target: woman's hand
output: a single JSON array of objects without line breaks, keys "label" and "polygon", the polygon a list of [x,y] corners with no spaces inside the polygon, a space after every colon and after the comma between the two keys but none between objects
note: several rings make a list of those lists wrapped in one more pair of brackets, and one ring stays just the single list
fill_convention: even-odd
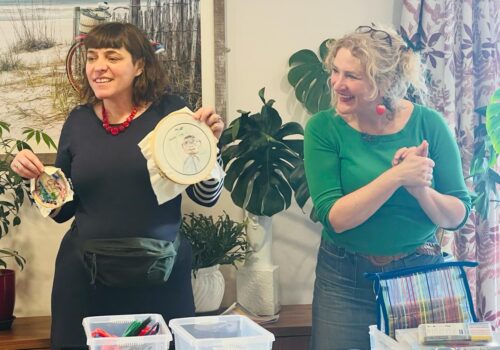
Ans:
[{"label": "woman's hand", "polygon": [[[429,144],[425,139],[418,147],[404,147],[397,150],[392,161],[392,167],[402,165],[407,159],[408,161],[406,169],[399,169],[402,170],[406,170],[407,172],[405,176],[410,176],[407,178],[403,178],[403,181],[411,184],[404,184],[407,191],[414,196],[418,193],[416,192],[432,185],[432,171],[434,167],[434,161],[428,158],[429,152]],[[428,159],[430,162],[424,160]]]},{"label": "woman's hand", "polygon": [[433,168],[435,164],[433,160],[429,158],[413,155],[409,155],[402,163],[397,166],[398,168],[401,181],[402,185],[406,187],[427,187],[432,185],[433,172]]},{"label": "woman's hand", "polygon": [[16,173],[22,177],[29,179],[38,177],[44,170],[44,166],[36,155],[30,150],[24,149],[17,154],[14,158],[11,163],[11,169]]},{"label": "woman's hand", "polygon": [[219,140],[224,128],[224,124],[223,120],[215,111],[214,107],[202,107],[194,113],[194,118],[201,121],[206,123],[211,129],[214,135]]},{"label": "woman's hand", "polygon": [[431,187],[432,183],[434,162],[428,156],[428,142],[424,140],[419,146],[399,149],[395,154],[393,160],[393,168],[390,170],[398,173],[400,179],[405,179],[400,182],[404,185],[406,190],[416,199],[423,210],[432,222],[438,226],[449,229],[455,230],[458,225],[462,222],[466,213],[466,209],[461,200],[454,196],[441,194],[438,191]]},{"label": "woman's hand", "polygon": [[392,161],[392,165],[395,166],[402,162],[404,159],[410,155],[415,155],[423,157],[428,157],[428,149],[429,145],[427,141],[423,140],[421,144],[417,147],[416,146],[408,147],[404,147],[397,150],[394,156]]}]

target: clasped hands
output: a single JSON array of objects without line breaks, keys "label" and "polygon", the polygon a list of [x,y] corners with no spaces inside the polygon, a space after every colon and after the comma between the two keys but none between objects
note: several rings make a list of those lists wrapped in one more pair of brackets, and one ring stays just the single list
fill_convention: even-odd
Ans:
[{"label": "clasped hands", "polygon": [[392,163],[393,168],[397,173],[402,185],[407,189],[410,194],[415,195],[420,191],[432,186],[434,161],[428,157],[429,144],[425,139],[419,146],[408,147],[404,147],[397,150],[393,158]]}]

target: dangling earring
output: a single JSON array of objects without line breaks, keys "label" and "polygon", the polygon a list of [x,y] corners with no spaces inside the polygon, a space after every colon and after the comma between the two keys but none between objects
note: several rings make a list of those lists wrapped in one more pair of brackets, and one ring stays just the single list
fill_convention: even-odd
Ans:
[{"label": "dangling earring", "polygon": [[390,116],[386,115],[386,114],[388,110],[392,113],[393,112],[389,98],[385,97],[382,97],[382,101],[381,103],[376,105],[375,111],[377,115],[381,116],[385,115],[388,117]]},{"label": "dangling earring", "polygon": [[377,104],[375,110],[377,115],[381,116],[385,114],[387,110],[386,106],[383,104]]}]

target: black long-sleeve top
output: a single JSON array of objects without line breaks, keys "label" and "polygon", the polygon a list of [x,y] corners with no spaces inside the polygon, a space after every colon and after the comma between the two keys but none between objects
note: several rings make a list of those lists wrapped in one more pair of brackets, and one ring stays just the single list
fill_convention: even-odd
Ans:
[{"label": "black long-sleeve top", "polygon": [[[151,105],[144,113],[134,120],[125,131],[115,136],[107,133],[91,105],[81,105],[71,112],[62,129],[57,156],[56,164],[73,183],[75,198],[72,202],[65,204],[54,218],[58,222],[63,222],[74,216],[79,235],[84,239],[120,237],[145,237],[168,240],[174,240],[179,228],[181,219],[181,195],[161,205],[158,204],[150,182],[146,161],[138,145],[143,138],[154,129],[158,122],[168,114],[185,106],[185,102],[176,96],[165,95],[158,104]],[[204,206],[212,206],[218,200],[222,187],[222,181],[208,180],[188,187],[186,191],[189,197],[197,203]]]}]

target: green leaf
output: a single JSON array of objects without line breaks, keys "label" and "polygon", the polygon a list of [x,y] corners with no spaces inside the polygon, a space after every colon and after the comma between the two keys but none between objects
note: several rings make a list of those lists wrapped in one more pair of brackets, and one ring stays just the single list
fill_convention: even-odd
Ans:
[{"label": "green leaf", "polygon": [[330,88],[327,83],[329,75],[329,72],[324,69],[322,61],[326,58],[328,51],[326,44],[330,40],[325,40],[320,46],[320,57],[310,50],[305,49],[297,52],[292,55],[289,60],[290,69],[288,75],[288,81],[294,88],[296,97],[312,115],[313,114],[323,109],[327,109],[330,103]]},{"label": "green leaf", "polygon": [[263,104],[266,104],[265,97],[264,98],[265,91],[265,87],[264,87],[260,89],[258,93],[259,96]]},{"label": "green leaf", "polygon": [[200,268],[212,266],[216,264],[230,264],[235,265],[236,262],[244,260],[251,251],[246,240],[246,234],[245,229],[247,221],[241,223],[231,220],[225,211],[215,222],[212,216],[206,216],[202,214],[196,214],[192,213],[184,216],[181,225],[181,233],[190,243],[192,247],[192,267],[195,273]]},{"label": "green leaf", "polygon": [[291,56],[289,60],[289,66],[291,66],[301,64],[315,64],[320,61],[319,60],[316,54],[312,51],[308,49],[303,49],[298,51]]},{"label": "green leaf", "polygon": [[275,137],[276,139],[281,140],[286,137],[288,136],[297,135],[304,135],[304,131],[303,126],[296,122],[289,122],[287,123],[286,123],[276,132]]},{"label": "green leaf", "polygon": [[32,150],[31,146],[26,142],[21,140],[17,140],[16,143],[16,148],[19,152],[20,151],[25,149]]},{"label": "green leaf", "polygon": [[316,79],[312,81],[310,87],[310,91],[307,96],[305,103],[307,110],[312,111],[319,111],[321,107],[321,102],[325,95],[326,96],[330,97],[330,89],[327,82],[328,80],[328,76],[323,74],[316,77]]},{"label": "green leaf", "polygon": [[42,133],[42,137],[45,144],[50,148],[52,147],[53,148],[57,149],[57,147],[53,140],[52,139],[48,134],[44,133]]},{"label": "green leaf", "polygon": [[[242,208],[248,210],[248,200],[251,196],[253,191],[258,191],[261,189],[254,188],[253,183],[254,178],[259,175],[259,167],[254,163],[250,163],[244,170],[237,179],[235,184],[232,189],[231,193],[231,197],[233,201],[237,206]],[[253,210],[258,212],[258,209],[253,209]],[[257,215],[262,215],[260,214],[254,213]]]},{"label": "green leaf", "polygon": [[259,97],[263,103],[261,113],[251,114],[247,112],[236,119],[230,126],[239,125],[237,134],[232,130],[226,130],[223,134],[219,143],[222,153],[226,175],[224,186],[230,192],[234,204],[256,215],[262,215],[271,216],[289,207],[292,199],[293,189],[290,182],[291,174],[295,168],[303,164],[303,128],[298,123],[292,122],[282,125],[282,120],[277,110],[271,106],[273,99],[266,100],[264,94],[266,90],[262,89],[259,92]]},{"label": "green leaf", "polygon": [[335,39],[326,39],[321,43],[319,51],[321,60],[322,61],[324,62],[329,52],[329,45],[332,45],[335,41]]},{"label": "green leaf", "polygon": [[0,121],[0,138],[2,138],[3,130],[8,131],[6,132],[10,132],[10,125],[9,123]]},{"label": "green leaf", "polygon": [[305,175],[305,170],[303,162],[301,165],[297,167],[291,175],[291,184],[295,191],[295,196],[298,204],[302,209],[310,196]]},{"label": "green leaf", "polygon": [[486,126],[487,132],[491,140],[496,153],[500,153],[500,88],[495,91],[495,92],[491,98],[486,110]]},{"label": "green leaf", "polygon": [[311,70],[310,65],[302,64],[301,65],[293,66],[289,71],[288,76],[288,80],[291,85],[294,86],[298,84],[298,82],[308,75],[311,74]]},{"label": "green leaf", "polygon": [[23,134],[26,134],[26,141],[28,141],[34,136],[35,132],[33,129],[27,129],[23,131]]},{"label": "green leaf", "polygon": [[16,226],[20,224],[21,222],[21,220],[19,216],[15,216],[17,217],[14,217],[13,222],[13,226]]},{"label": "green leaf", "polygon": [[230,191],[233,189],[234,184],[237,179],[239,175],[243,170],[248,160],[245,158],[237,158],[239,159],[235,159],[232,163],[228,165],[229,167],[227,170],[227,174],[225,178],[224,179],[224,185],[227,190]]},{"label": "green leaf", "polygon": [[281,126],[282,124],[282,119],[276,109],[267,105],[262,106],[261,112],[260,119],[262,127],[262,131],[267,134],[273,135]]}]

